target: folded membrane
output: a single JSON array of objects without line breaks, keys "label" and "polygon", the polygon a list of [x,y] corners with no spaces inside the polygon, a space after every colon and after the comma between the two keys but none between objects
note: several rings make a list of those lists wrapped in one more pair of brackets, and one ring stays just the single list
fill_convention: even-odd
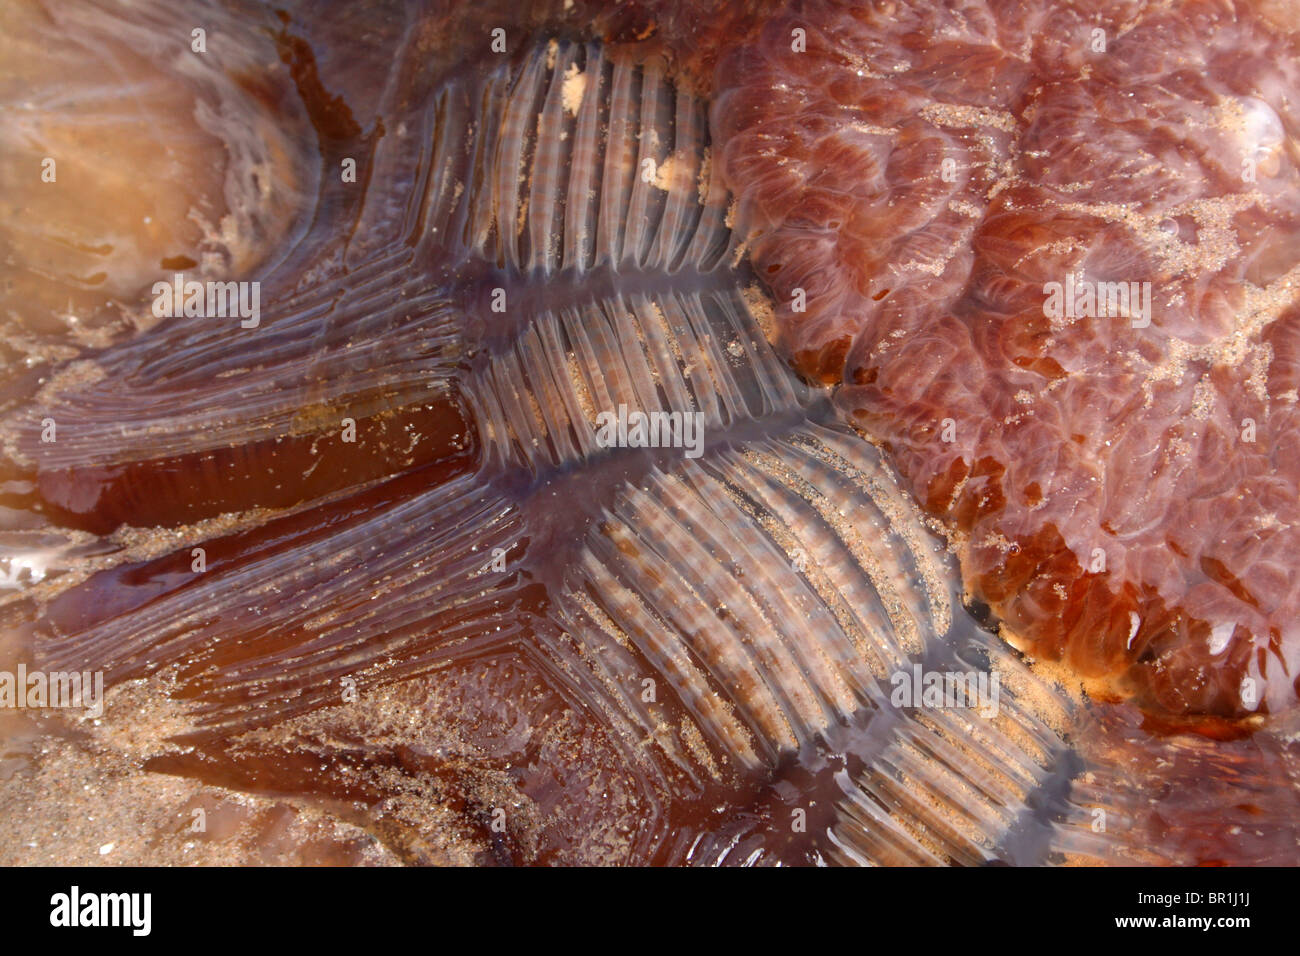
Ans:
[{"label": "folded membrane", "polygon": [[[837,419],[824,392],[797,381],[772,350],[763,327],[767,306],[726,223],[726,197],[709,178],[709,133],[702,105],[675,85],[663,65],[587,44],[547,43],[480,79],[453,80],[410,125],[432,137],[400,221],[407,232],[339,276],[273,301],[262,337],[232,349],[228,331],[181,323],[98,362],[123,372],[41,407],[74,422],[48,462],[57,467],[182,453],[286,430],[305,402],[325,400],[340,413],[371,413],[444,393],[459,395],[479,430],[479,471],[377,503],[333,510],[320,524],[286,518],[199,577],[161,572],[158,561],[131,568],[131,579],[154,581],[141,603],[88,608],[71,591],[43,608],[38,649],[46,667],[104,668],[117,680],[184,660],[202,732],[241,733],[335,701],[344,677],[369,688],[479,654],[512,651],[557,683],[574,705],[604,716],[609,737],[666,804],[679,780],[703,788],[767,779],[789,760],[839,740],[861,769],[836,778],[839,798],[821,853],[844,862],[978,862],[1003,856],[1046,859],[1077,761],[1065,736],[1075,705],[1041,682],[1039,695],[1007,696],[995,715],[901,710],[889,703],[890,676],[916,663],[1037,680],[1020,660],[961,616],[957,568],[874,448]],[[596,415],[624,404],[641,411],[702,415],[705,445],[698,461],[677,448],[605,448],[595,439]],[[740,836],[731,848],[696,846],[697,858],[763,857]],[[146,401],[184,386],[191,402],[161,414]],[[393,175],[403,158],[381,149],[375,163]],[[375,203],[392,201],[372,182]]]}]

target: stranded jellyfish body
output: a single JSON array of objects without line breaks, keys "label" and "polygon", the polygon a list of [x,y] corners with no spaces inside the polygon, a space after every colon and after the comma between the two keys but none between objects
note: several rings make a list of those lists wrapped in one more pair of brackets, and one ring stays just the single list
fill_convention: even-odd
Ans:
[{"label": "stranded jellyfish body", "polygon": [[[1296,698],[1296,490],[1294,362],[1300,227],[1295,135],[1297,39],[1258,13],[1221,3],[1188,3],[1167,11],[1130,3],[1095,12],[1066,4],[976,4],[955,9],[921,4],[805,8],[769,23],[719,74],[746,78],[721,94],[713,115],[727,137],[726,167],[757,234],[753,258],[777,296],[779,334],[799,369],[819,379],[845,383],[836,399],[856,423],[885,447],[919,500],[950,529],[968,589],[995,610],[1008,637],[1037,656],[1064,660],[1106,694],[1135,698],[1154,713],[1243,717],[1291,708]],[[801,53],[786,42],[796,23],[823,23]]]},{"label": "stranded jellyfish body", "polygon": [[[109,686],[99,722],[56,711],[16,722],[1,807],[19,828],[64,827],[63,853],[129,845],[135,862],[879,864],[1293,862],[1296,793],[1292,744],[1295,466],[1286,453],[1295,403],[1295,40],[1264,11],[1190,2],[1175,12],[1130,3],[1100,13],[1026,4],[734,4],[707,18],[686,2],[445,12],[367,4],[330,18],[231,7],[211,35],[246,37],[255,55],[162,67],[176,82],[140,108],[209,128],[269,131],[224,140],[223,228],[157,240],[205,252],[157,259],[132,238],[89,342],[42,325],[73,280],[31,270],[15,311],[32,344],[3,395],[5,559],[27,569],[2,596],[7,658],[52,672],[103,672]],[[73,792],[108,787],[111,811],[88,831]],[[158,11],[150,35],[175,31],[180,56],[193,44],[181,13]],[[68,28],[104,42],[118,13]],[[208,309],[209,287],[236,283],[231,309]],[[216,824],[198,835],[178,825],[199,808]],[[30,792],[47,795],[55,823],[32,816]],[[40,859],[15,842],[6,859]]]}]

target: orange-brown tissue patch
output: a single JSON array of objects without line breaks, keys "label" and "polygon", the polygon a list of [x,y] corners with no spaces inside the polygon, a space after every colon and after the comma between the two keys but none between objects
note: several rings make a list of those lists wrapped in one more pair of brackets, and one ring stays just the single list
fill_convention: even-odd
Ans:
[{"label": "orange-brown tissue patch", "polygon": [[997,612],[1008,635],[1041,656],[1061,659],[1156,712],[1244,717],[1294,704],[1300,656],[1298,392],[1300,371],[1300,44],[1283,17],[1241,4],[1196,0],[1176,5],[960,2],[946,5],[808,3],[769,22],[759,38],[721,61],[713,116],[720,156],[757,269],[779,302],[776,335],[803,375],[839,385],[838,402],[869,435],[887,446],[914,492],[953,532],[968,589]]}]

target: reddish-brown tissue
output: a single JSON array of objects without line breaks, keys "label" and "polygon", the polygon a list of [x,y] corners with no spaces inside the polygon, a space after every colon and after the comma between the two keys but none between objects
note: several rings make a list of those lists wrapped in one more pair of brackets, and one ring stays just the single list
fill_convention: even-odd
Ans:
[{"label": "reddish-brown tissue", "polygon": [[870,437],[886,445],[918,497],[957,537],[967,589],[994,609],[1010,638],[1162,713],[1239,717],[1293,705],[1300,654],[1300,593],[1292,570],[1300,545],[1297,387],[1300,383],[1300,183],[1296,134],[1300,124],[1300,45],[1281,17],[1250,6],[1213,0],[1183,4],[1074,4],[1008,2],[805,4],[767,23],[756,41],[722,58],[713,113],[722,163],[756,264],[779,302],[776,334],[805,376],[842,386],[838,401]]},{"label": "reddish-brown tissue", "polygon": [[[206,60],[169,56],[151,117],[166,140],[184,141],[191,114],[282,146],[264,152],[233,136],[227,166],[98,221],[83,197],[136,172],[101,160],[132,117],[99,136],[49,110],[13,170],[27,177],[66,124],[59,189],[15,219],[22,236],[90,236],[59,269],[20,255],[9,353],[0,348],[0,556],[11,578],[0,598],[0,665],[104,671],[105,717],[0,713],[0,859],[25,862],[666,863],[1288,863],[1294,858],[1300,708],[1266,721],[1238,719],[1290,703],[1296,470],[1286,457],[1297,391],[1294,42],[1252,8],[1180,2],[1177,17],[1136,4],[1094,13],[1056,5],[676,0],[483,0],[475,5],[369,0],[359,4],[228,5]],[[118,45],[189,44],[188,4],[66,20],[34,2],[17,50],[36,51],[51,28],[114,60]],[[263,323],[253,333],[210,316],[150,316],[149,281],[202,258],[203,275],[262,280]],[[956,545],[971,594],[991,604],[1014,641],[1071,663],[1118,703],[1065,690],[954,607],[960,575],[878,452],[843,425],[841,412],[880,444]],[[595,442],[595,415],[619,406],[703,414],[701,457]],[[1000,680],[990,710],[894,702],[895,678],[922,670]],[[1048,289],[1089,282],[1151,283],[1120,315],[1050,314]],[[129,296],[73,298],[82,262],[112,256]],[[803,374],[836,386],[840,409],[798,382],[763,335],[778,338]],[[188,231],[168,211],[184,200],[231,227]],[[15,70],[10,99],[44,85]],[[359,160],[355,183],[334,174],[343,157]]]}]

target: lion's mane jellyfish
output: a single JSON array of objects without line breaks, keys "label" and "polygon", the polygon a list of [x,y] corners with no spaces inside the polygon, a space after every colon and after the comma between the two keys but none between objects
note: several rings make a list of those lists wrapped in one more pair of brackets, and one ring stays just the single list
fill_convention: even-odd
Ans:
[{"label": "lion's mane jellyfish", "polygon": [[[1296,826],[1296,399],[1300,375],[1297,43],[1270,9],[1195,0],[1182,4],[856,3],[550,2],[287,4],[282,11],[235,0],[213,16],[200,54],[188,4],[85,5],[78,17],[23,3],[0,47],[17,51],[0,74],[0,126],[23,144],[0,161],[6,380],[0,394],[0,665],[104,677],[103,713],[4,711],[0,857],[16,862],[689,863],[1294,862]],[[258,316],[150,303],[189,282],[257,288]],[[88,80],[27,55],[53,29]],[[60,178],[38,181],[48,152]]]},{"label": "lion's mane jellyfish", "polygon": [[1296,392],[1300,280],[1300,44],[1285,20],[1248,5],[1195,1],[1171,7],[1138,3],[1091,6],[1052,3],[806,4],[765,24],[759,39],[724,58],[713,115],[756,267],[777,298],[777,337],[803,375],[841,385],[836,401],[866,433],[886,449],[919,499],[950,530],[970,594],[992,607],[1006,636],[1038,657],[1065,660],[1102,694],[1134,697],[1152,713],[1242,718],[1292,706],[1300,656],[1295,555],[1300,552]]}]

